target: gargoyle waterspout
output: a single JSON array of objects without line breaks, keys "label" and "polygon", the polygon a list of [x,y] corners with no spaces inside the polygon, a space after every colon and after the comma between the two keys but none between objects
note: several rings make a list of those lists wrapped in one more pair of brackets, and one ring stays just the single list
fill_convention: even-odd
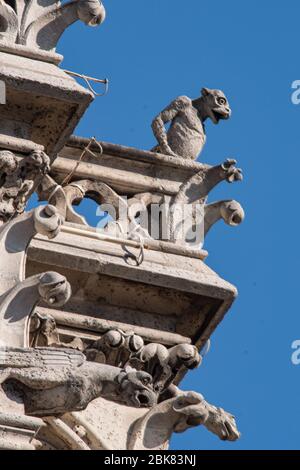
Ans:
[{"label": "gargoyle waterspout", "polygon": [[84,355],[78,351],[70,349],[44,348],[0,348],[0,384],[13,380],[15,385],[23,394],[26,414],[37,416],[53,416],[63,414],[67,412],[84,410],[91,401],[101,396],[114,401],[119,401],[133,407],[152,407],[156,402],[156,396],[152,387],[152,378],[150,374],[130,368],[122,369],[102,364],[87,362]]}]

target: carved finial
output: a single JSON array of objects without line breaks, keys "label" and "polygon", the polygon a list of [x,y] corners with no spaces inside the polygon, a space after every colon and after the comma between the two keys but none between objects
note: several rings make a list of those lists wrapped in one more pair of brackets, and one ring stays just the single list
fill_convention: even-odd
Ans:
[{"label": "carved finial", "polygon": [[48,51],[54,51],[60,37],[67,27],[79,19],[89,26],[96,26],[101,24],[104,20],[106,15],[104,6],[100,0],[74,0],[70,2],[62,4],[56,0],[50,0],[46,6],[35,0],[31,0],[24,2],[21,0],[16,0],[13,8],[6,0],[0,0],[0,39],[4,42],[10,44],[19,44]]}]

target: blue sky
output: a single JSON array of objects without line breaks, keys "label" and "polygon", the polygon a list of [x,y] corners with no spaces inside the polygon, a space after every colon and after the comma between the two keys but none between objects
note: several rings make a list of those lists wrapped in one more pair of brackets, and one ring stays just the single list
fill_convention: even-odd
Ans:
[{"label": "blue sky", "polygon": [[[233,112],[231,120],[215,126],[210,122],[207,126],[207,143],[200,160],[210,164],[218,164],[228,157],[235,157],[244,171],[245,182],[233,185],[224,184],[214,191],[211,200],[234,198],[243,204],[247,217],[242,227],[232,229],[220,223],[208,236],[206,246],[209,252],[208,264],[223,277],[238,287],[240,295],[229,314],[212,338],[212,347],[199,370],[189,373],[182,385],[183,389],[200,391],[211,403],[221,406],[236,415],[242,437],[238,444],[223,443],[200,427],[172,438],[171,449],[299,449],[300,392],[300,368],[291,364],[291,342],[300,338],[299,283],[298,267],[299,253],[299,228],[298,193],[300,185],[299,144],[300,107],[291,103],[291,83],[300,78],[299,45],[300,37],[299,26],[300,4],[295,0],[284,2],[223,0],[205,1],[153,0],[149,2],[138,0],[103,0],[107,10],[107,19],[103,26],[96,30],[79,23],[68,29],[57,48],[65,57],[62,66],[70,70],[101,78],[108,77],[111,84],[108,96],[95,99],[75,132],[80,135],[149,150],[154,143],[150,125],[153,117],[176,96],[184,94],[196,98],[203,86],[223,89],[229,99]],[[95,222],[93,205],[85,204],[89,219]]]}]

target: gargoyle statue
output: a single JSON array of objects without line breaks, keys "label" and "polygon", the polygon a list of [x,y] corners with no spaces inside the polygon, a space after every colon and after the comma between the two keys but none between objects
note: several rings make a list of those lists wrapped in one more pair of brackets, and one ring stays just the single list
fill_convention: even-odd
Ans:
[{"label": "gargoyle statue", "polygon": [[45,314],[37,311],[35,311],[30,320],[30,339],[31,337],[30,346],[33,347],[38,347],[36,346],[44,347],[76,349],[76,350],[83,351],[84,347],[82,340],[79,338],[75,338],[68,343],[61,341],[59,333],[57,327],[55,319],[49,314]]},{"label": "gargoyle statue", "polygon": [[151,407],[156,403],[157,397],[152,386],[152,378],[150,374],[130,368],[123,369],[107,365],[88,362],[81,352],[70,349],[48,348],[0,348],[0,385],[9,382],[22,393],[26,414],[36,416],[57,416],[67,412],[84,410],[92,400],[101,396],[109,400],[116,401],[135,407]]},{"label": "gargoyle statue", "polygon": [[178,413],[178,419],[174,427],[174,432],[179,433],[183,432],[187,429],[199,425],[203,425],[211,432],[216,435],[222,440],[235,441],[240,438],[240,434],[237,428],[235,417],[221,408],[209,404],[203,397],[203,396],[195,392],[186,392],[174,399],[173,406],[173,411]]},{"label": "gargoyle statue", "polygon": [[[152,128],[159,145],[151,151],[177,157],[195,160],[201,152],[206,142],[206,136],[204,123],[209,117],[214,124],[218,124],[221,119],[229,119],[231,112],[227,99],[223,92],[219,90],[213,90],[206,88],[202,88],[202,95],[198,98],[193,100],[185,96],[181,96],[176,99],[155,118],[152,123]],[[167,133],[164,125],[169,122],[172,122]]]},{"label": "gargoyle statue", "polygon": [[112,329],[103,335],[100,339],[89,346],[84,352],[89,360],[116,366],[122,368],[129,366],[136,370],[144,371],[151,375],[153,388],[158,394],[165,392],[173,382],[177,374],[181,368],[192,370],[200,365],[202,360],[196,346],[188,344],[179,344],[168,349],[164,345],[156,343],[149,343],[145,345],[142,337],[138,336],[133,332],[124,332],[118,329]]},{"label": "gargoyle statue", "polygon": [[240,436],[234,416],[220,408],[214,406],[210,404],[199,394],[195,392],[183,392],[178,390],[179,395],[155,405],[149,412],[137,421],[133,427],[131,435],[129,439],[129,449],[134,450],[166,450],[170,439],[173,433],[181,433],[190,428],[202,425],[209,431],[218,436],[221,440],[234,442],[240,438]]}]

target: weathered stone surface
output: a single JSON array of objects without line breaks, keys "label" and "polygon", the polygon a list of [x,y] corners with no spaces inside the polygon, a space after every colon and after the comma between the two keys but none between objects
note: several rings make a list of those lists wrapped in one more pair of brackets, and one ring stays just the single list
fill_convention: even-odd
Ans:
[{"label": "weathered stone surface", "polygon": [[69,349],[43,348],[0,348],[0,385],[13,380],[17,390],[21,391],[24,402],[26,414],[36,416],[54,416],[63,414],[67,412],[84,410],[91,401],[100,396],[104,396],[111,400],[119,401],[133,407],[151,407],[157,402],[157,394],[153,391],[152,378],[149,374],[129,368],[123,369],[101,364],[96,364],[85,361],[85,357],[82,353]]},{"label": "weathered stone surface", "polygon": [[[73,137],[53,164],[51,175],[44,179],[39,188],[40,200],[46,200],[55,205],[67,221],[81,225],[87,225],[86,220],[75,212],[74,205],[78,205],[85,197],[90,198],[102,205],[103,211],[107,211],[112,218],[105,229],[106,233],[116,236],[150,243],[152,239],[162,241],[159,248],[167,247],[166,243],[170,242],[182,247],[198,248],[203,246],[205,236],[211,226],[221,218],[231,226],[238,226],[244,219],[244,213],[241,206],[237,209],[237,203],[216,203],[207,208],[207,198],[215,187],[223,181],[230,183],[243,180],[242,171],[236,167],[236,161],[228,158],[223,164],[212,167],[207,165],[197,164],[161,155],[153,157],[151,153],[104,143],[100,143],[101,156],[98,143]],[[228,208],[235,206],[234,223],[228,212]],[[216,211],[212,214],[212,207],[220,207],[221,212],[216,218]],[[141,184],[148,191],[140,192]],[[130,160],[130,171],[128,167],[128,160]],[[163,214],[160,219],[159,212]]]},{"label": "weathered stone surface", "polygon": [[33,211],[23,214],[17,218],[3,225],[0,230],[0,244],[1,254],[0,261],[1,289],[0,291],[2,295],[8,292],[11,288],[15,287],[17,283],[25,280],[25,273],[26,251],[31,240],[38,231],[45,236],[51,238],[57,235],[61,227],[62,219],[60,215],[53,206],[40,206]]},{"label": "weathered stone surface", "polygon": [[[18,414],[0,412],[0,450],[35,450],[34,438],[38,431],[46,425],[41,419]],[[4,403],[0,401],[2,407]]]},{"label": "weathered stone surface", "polygon": [[138,450],[163,450],[168,448],[168,442],[174,432],[179,433],[186,431],[189,428],[201,425],[205,426],[208,430],[215,434],[222,440],[236,441],[241,436],[237,429],[234,417],[220,408],[215,407],[206,402],[200,394],[193,392],[181,393],[177,397],[163,402],[157,405],[135,423],[132,429],[129,441],[129,449]]},{"label": "weathered stone surface", "polygon": [[244,220],[245,214],[243,209],[241,205],[236,201],[221,201],[217,203],[210,204],[205,206],[205,235],[216,222],[222,219],[226,224],[232,226],[236,226],[240,224]]},{"label": "weathered stone surface", "polygon": [[[229,309],[237,294],[236,288],[222,279],[205,264],[207,253],[202,248],[205,235],[219,219],[234,227],[243,221],[244,211],[238,202],[229,200],[208,204],[208,198],[215,187],[223,181],[230,183],[242,180],[242,173],[232,158],[214,166],[194,162],[206,142],[204,121],[209,118],[215,123],[230,116],[231,110],[223,92],[204,88],[199,99],[178,98],[153,121],[153,129],[159,145],[151,152],[70,136],[95,94],[82,87],[65,72],[57,67],[62,57],[54,51],[59,37],[68,26],[79,19],[89,26],[100,24],[105,18],[105,8],[99,0],[75,0],[63,4],[55,0],[45,2],[0,0],[0,78],[5,84],[6,95],[0,110],[0,315],[0,448],[49,450],[132,449],[166,449],[172,432],[183,432],[189,427],[202,425],[222,439],[233,441],[239,437],[234,417],[223,410],[207,403],[202,396],[194,392],[182,392],[177,386],[187,371],[200,365],[207,351],[211,336]],[[102,231],[91,227],[74,209],[86,197],[104,206],[110,217]],[[48,205],[23,214],[28,199],[35,190]],[[167,218],[158,213],[157,221],[152,217],[151,205],[166,207]],[[189,219],[180,210],[186,206],[190,209]],[[179,239],[176,232],[184,225],[183,236]],[[191,241],[191,232],[204,236]],[[171,122],[169,132],[163,127],[166,122]],[[169,235],[162,232],[165,224]]]},{"label": "weathered stone surface", "polygon": [[59,332],[54,318],[49,314],[45,314],[38,312],[30,320],[30,345],[36,347],[46,346],[54,348],[70,348],[82,351],[89,361],[123,368],[130,367],[151,374],[153,385],[153,389],[161,396],[169,390],[180,368],[193,369],[197,367],[201,364],[202,359],[196,347],[189,344],[177,344],[169,349],[163,345],[158,343],[149,343],[145,345],[143,338],[132,331],[126,332],[116,328],[110,329],[103,334],[100,339],[91,342],[84,338],[74,338],[70,343],[65,343],[61,341]]},{"label": "weathered stone surface", "polygon": [[[100,234],[75,213],[72,206],[88,196],[99,202],[110,202],[114,208],[124,203],[122,197],[128,195],[130,209],[137,199],[146,204],[168,198],[171,203],[192,203],[202,199],[206,213],[205,232],[220,218],[230,225],[236,225],[242,221],[244,215],[241,207],[233,201],[222,201],[213,205],[205,205],[207,194],[218,182],[240,180],[241,173],[232,160],[216,167],[186,162],[173,166],[175,158],[150,154],[107,144],[108,154],[104,143],[101,158],[97,158],[98,146],[87,141],[72,139],[72,147],[67,147],[53,164],[51,176],[45,177],[39,189],[40,197],[53,203],[61,215],[73,223],[66,222],[56,239],[49,242],[40,235],[31,242],[27,264],[27,277],[54,267],[70,281],[73,294],[65,309],[41,306],[36,314],[51,317],[56,327],[36,340],[35,345],[62,346],[70,344],[84,352],[90,360],[116,367],[130,365],[152,375],[154,389],[166,400],[173,384],[178,384],[189,367],[193,367],[201,361],[196,348],[202,349],[230,307],[236,295],[236,289],[221,279],[200,260],[206,256],[200,250],[178,247],[172,250],[172,243],[145,238],[143,264],[134,264],[128,254],[139,257],[140,244],[123,236],[115,237],[108,233]],[[103,441],[106,425],[100,428],[93,423],[96,415],[102,421],[99,398],[90,404],[87,410],[48,422],[47,430],[42,430],[43,438],[37,446],[46,446],[44,440],[53,442],[53,434],[67,437],[72,448],[128,448],[128,442],[123,442],[124,434],[130,433],[137,417],[129,419],[129,409],[124,411],[127,421],[116,434],[115,445],[112,438]],[[133,192],[128,180],[136,177],[132,169],[128,170],[128,159],[147,176],[150,189],[148,193]],[[159,448],[166,448],[171,434],[177,428],[166,411],[166,430]],[[201,400],[196,399],[195,407],[209,428],[208,412]],[[231,420],[230,416],[211,408],[220,419],[219,436],[226,426],[220,418]],[[78,162],[86,145],[91,147],[84,160]],[[123,413],[122,404],[114,404],[114,414]],[[228,439],[238,438],[233,427]],[[181,413],[174,412],[180,422],[185,422]],[[156,429],[149,434],[155,440]],[[140,443],[136,443],[134,448],[142,448]],[[203,423],[194,418],[195,425]],[[171,190],[165,194],[168,184]],[[147,420],[145,413],[139,416]]]},{"label": "weathered stone surface", "polygon": [[0,151],[0,173],[1,177],[0,182],[0,223],[8,221],[17,215],[24,212],[27,201],[42,179],[44,175],[50,171],[50,159],[43,151],[35,150],[23,158],[8,150]]},{"label": "weathered stone surface", "polygon": [[234,417],[220,408],[210,405],[200,394],[193,392],[180,392],[178,396],[153,406],[150,410],[129,407],[99,398],[90,403],[85,411],[67,413],[54,421],[46,419],[48,426],[41,429],[33,443],[37,449],[47,449],[49,445],[54,444],[55,448],[61,449],[108,450],[167,450],[168,442],[173,432],[183,432],[189,428],[202,425],[215,434],[222,440],[235,441],[240,435],[237,429]]},{"label": "weathered stone surface", "polygon": [[26,46],[31,49],[54,50],[60,37],[67,27],[79,19],[89,26],[96,26],[102,23],[105,18],[105,9],[101,1],[97,0],[74,0],[63,4],[57,0],[51,0],[44,4],[35,1],[25,2],[22,0],[17,0],[13,3],[5,0],[2,0],[0,6],[0,40],[6,44],[12,45],[14,44]]},{"label": "weathered stone surface", "polygon": [[52,161],[66,142],[86,109],[93,99],[93,95],[89,90],[78,84],[75,80],[54,64],[4,52],[0,52],[0,79],[6,83],[6,103],[0,106],[0,136],[10,137],[24,141],[39,144]]},{"label": "weathered stone surface", "polygon": [[[201,348],[207,341],[232,304],[237,293],[234,287],[220,278],[198,258],[159,252],[145,249],[145,259],[141,267],[133,266],[127,261],[122,239],[117,243],[93,239],[93,231],[87,231],[84,237],[70,231],[65,232],[65,226],[55,240],[49,242],[42,237],[35,238],[29,247],[27,267],[27,275],[55,268],[66,277],[71,284],[73,295],[66,308],[71,315],[66,314],[63,321],[65,325],[69,323],[88,330],[97,329],[96,318],[108,320],[118,323],[129,323],[131,330],[136,327],[140,327],[163,331],[189,338]],[[90,319],[84,325],[84,315]],[[137,254],[139,249],[129,248]],[[95,324],[91,321],[95,317]]]}]

